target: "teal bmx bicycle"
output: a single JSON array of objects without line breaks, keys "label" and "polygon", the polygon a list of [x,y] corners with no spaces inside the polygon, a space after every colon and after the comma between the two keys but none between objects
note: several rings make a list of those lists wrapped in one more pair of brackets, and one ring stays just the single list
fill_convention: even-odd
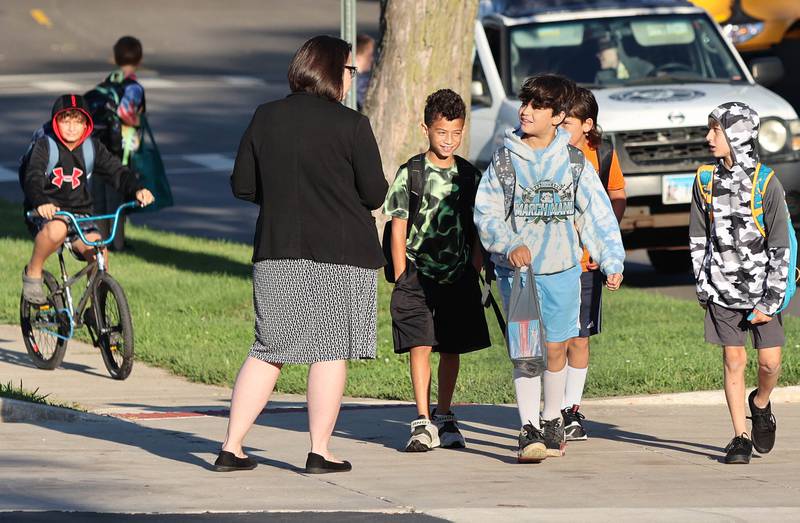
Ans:
[{"label": "teal bmx bicycle", "polygon": [[[42,305],[30,303],[22,296],[20,303],[20,321],[25,347],[36,368],[51,370],[57,368],[63,360],[69,340],[73,338],[76,330],[86,326],[93,344],[99,349],[106,367],[113,379],[125,380],[131,373],[134,357],[134,335],[129,305],[122,287],[107,271],[103,247],[113,241],[121,215],[124,210],[138,206],[137,201],[123,203],[114,214],[85,217],[77,217],[70,212],[58,211],[54,215],[66,218],[72,225],[83,242],[94,249],[95,261],[88,264],[73,276],[68,274],[64,258],[65,246],[77,258],[67,242],[57,252],[62,277],[60,284],[51,273],[43,270],[43,281],[46,287],[47,303]],[[101,220],[114,220],[109,238],[94,241],[87,240],[79,224],[85,222],[92,222]],[[75,305],[72,288],[86,276],[86,282],[83,294]],[[35,217],[35,210],[27,214]]]}]

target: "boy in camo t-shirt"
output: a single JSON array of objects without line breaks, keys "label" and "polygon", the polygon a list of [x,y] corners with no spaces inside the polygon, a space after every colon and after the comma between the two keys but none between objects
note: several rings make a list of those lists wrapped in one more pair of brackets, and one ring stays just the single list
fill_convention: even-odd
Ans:
[{"label": "boy in camo t-shirt", "polygon": [[[700,167],[694,189],[690,223],[690,245],[699,302],[706,309],[705,326],[705,341],[723,346],[725,394],[734,428],[734,437],[726,448],[725,463],[749,463],[753,447],[761,454],[769,452],[774,444],[776,426],[769,399],[778,379],[781,363],[781,347],[785,341],[781,315],[777,312],[783,302],[787,286],[790,250],[787,209],[784,190],[776,175],[770,178],[763,198],[764,234],[760,231],[754,218],[750,200],[756,195],[753,185],[754,175],[759,168],[758,147],[759,117],[755,111],[744,103],[730,102],[719,106],[709,116],[709,129],[706,140],[717,163]],[[758,388],[752,391],[748,399],[752,422],[752,437],[746,432],[745,399],[746,338],[749,331],[758,354]],[[710,187],[703,182],[704,177],[710,180]]]},{"label": "boy in camo t-shirt", "polygon": [[[433,93],[426,100],[423,129],[429,141],[428,152],[411,159],[400,168],[386,198],[383,212],[392,217],[391,251],[396,283],[390,300],[395,353],[410,353],[410,368],[418,415],[411,423],[411,436],[405,447],[408,452],[428,451],[438,446],[446,448],[462,448],[466,445],[451,409],[451,404],[462,354],[491,346],[482,304],[478,276],[482,263],[482,253],[471,217],[480,173],[467,161],[454,155],[461,142],[466,113],[465,104],[459,95],[447,88]],[[437,407],[431,415],[429,394],[431,377],[430,356],[433,350],[440,354]],[[413,165],[418,165],[422,183],[415,216],[410,217],[409,174]]]}]

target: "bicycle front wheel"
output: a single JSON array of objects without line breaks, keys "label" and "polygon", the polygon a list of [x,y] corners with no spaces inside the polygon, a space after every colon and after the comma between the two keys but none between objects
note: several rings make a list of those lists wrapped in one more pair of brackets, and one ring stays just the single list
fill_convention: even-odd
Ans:
[{"label": "bicycle front wheel", "polygon": [[126,379],[132,370],[134,355],[134,340],[132,322],[128,303],[121,285],[107,273],[103,273],[98,276],[99,280],[95,290],[93,307],[95,311],[99,347],[106,367],[112,378],[120,380]]},{"label": "bicycle front wheel", "polygon": [[48,303],[44,305],[38,305],[30,303],[22,296],[20,302],[20,323],[25,347],[32,361],[37,368],[48,370],[53,370],[61,364],[64,358],[70,333],[70,321],[69,316],[65,311],[64,301],[60,294],[54,294],[58,287],[55,277],[47,271],[43,271],[43,280],[48,292]]}]

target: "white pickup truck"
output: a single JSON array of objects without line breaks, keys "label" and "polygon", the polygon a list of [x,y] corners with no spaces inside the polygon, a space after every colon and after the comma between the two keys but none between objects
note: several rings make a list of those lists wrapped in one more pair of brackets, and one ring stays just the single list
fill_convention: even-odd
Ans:
[{"label": "white pickup truck", "polygon": [[496,0],[482,2],[481,14],[476,26],[472,89],[470,159],[480,167],[487,166],[507,127],[517,127],[519,102],[516,93],[524,78],[540,72],[560,73],[591,89],[599,103],[599,124],[614,143],[626,181],[628,207],[621,227],[627,249],[646,249],[655,268],[662,271],[684,270],[688,265],[688,209],[696,167],[712,160],[705,143],[708,113],[716,106],[727,101],[745,101],[761,116],[760,153],[762,161],[774,168],[786,189],[790,207],[795,217],[800,203],[800,120],[790,104],[761,85],[777,81],[784,74],[780,62],[770,58],[753,60],[749,70],[736,50],[722,35],[720,28],[705,11],[683,0]]}]

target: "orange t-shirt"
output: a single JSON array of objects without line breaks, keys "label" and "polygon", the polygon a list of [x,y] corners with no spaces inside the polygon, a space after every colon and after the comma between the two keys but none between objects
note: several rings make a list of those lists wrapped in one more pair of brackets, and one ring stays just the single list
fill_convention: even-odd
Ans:
[{"label": "orange t-shirt", "polygon": [[[623,190],[625,187],[625,181],[620,166],[616,151],[613,150],[608,182],[607,191]],[[582,149],[585,158],[589,160],[599,175],[599,159],[597,151],[591,148],[587,142]],[[582,270],[586,273],[588,264],[590,257],[588,252],[584,246],[583,255],[581,262]]]}]

